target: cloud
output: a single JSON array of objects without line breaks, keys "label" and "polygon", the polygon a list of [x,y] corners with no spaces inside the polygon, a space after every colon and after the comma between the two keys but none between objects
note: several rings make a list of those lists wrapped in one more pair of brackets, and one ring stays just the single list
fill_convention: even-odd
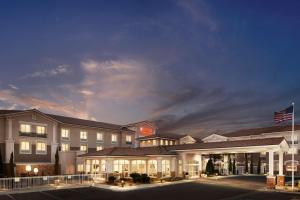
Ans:
[{"label": "cloud", "polygon": [[7,85],[12,89],[14,90],[18,90],[19,88],[16,86],[12,84]]},{"label": "cloud", "polygon": [[70,66],[68,65],[60,65],[54,68],[49,70],[37,71],[27,74],[22,77],[23,79],[32,78],[39,78],[52,77],[60,75],[69,73],[70,71]]},{"label": "cloud", "polygon": [[187,14],[189,14],[196,23],[200,23],[208,27],[210,31],[214,31],[217,30],[217,24],[215,20],[213,18],[210,13],[210,11],[205,1],[201,0],[197,1],[193,0],[178,0],[177,3],[177,5],[183,9]]},{"label": "cloud", "polygon": [[10,109],[14,109],[18,107],[23,107],[24,109],[35,108],[40,109],[47,112],[59,114],[58,113],[64,114],[70,116],[74,116],[85,119],[89,118],[89,114],[83,110],[85,109],[78,105],[73,105],[69,102],[64,104],[57,103],[53,101],[43,99],[27,94],[8,89],[6,90],[0,90],[0,101],[12,104],[13,105],[7,108]]}]

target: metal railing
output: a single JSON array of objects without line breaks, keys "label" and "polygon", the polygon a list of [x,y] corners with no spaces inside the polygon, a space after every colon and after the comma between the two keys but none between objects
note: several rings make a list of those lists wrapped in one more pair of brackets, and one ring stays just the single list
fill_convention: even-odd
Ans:
[{"label": "metal railing", "polygon": [[79,175],[68,175],[48,176],[44,176],[24,177],[4,178],[0,178],[0,191],[15,190],[24,189],[50,187],[55,187],[77,185],[87,185],[97,183],[101,183],[105,182],[106,178],[106,174],[81,174]]}]

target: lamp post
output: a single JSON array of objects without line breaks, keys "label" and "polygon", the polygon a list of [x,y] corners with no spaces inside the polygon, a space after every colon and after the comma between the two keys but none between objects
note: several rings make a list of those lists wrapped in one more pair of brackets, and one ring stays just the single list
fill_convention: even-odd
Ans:
[{"label": "lamp post", "polygon": [[39,168],[34,168],[33,171],[35,175],[36,177],[37,175],[39,170],[37,169]]},{"label": "lamp post", "polygon": [[31,170],[31,165],[26,165],[26,168],[25,169],[28,174],[28,176],[29,176],[32,169]]}]

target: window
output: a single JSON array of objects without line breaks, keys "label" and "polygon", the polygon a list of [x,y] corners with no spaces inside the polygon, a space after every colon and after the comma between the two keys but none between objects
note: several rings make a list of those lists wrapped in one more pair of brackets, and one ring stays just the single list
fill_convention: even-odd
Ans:
[{"label": "window", "polygon": [[103,146],[102,145],[98,145],[96,148],[96,152],[97,151],[103,150]]},{"label": "window", "polygon": [[87,149],[87,145],[80,145],[80,151],[85,151],[86,153]]},{"label": "window", "polygon": [[36,129],[36,133],[39,134],[45,134],[46,132],[46,128],[43,126],[37,126]]},{"label": "window", "polygon": [[20,144],[20,153],[25,154],[30,154],[31,152],[31,146],[29,141],[21,141]]},{"label": "window", "polygon": [[61,151],[69,151],[70,147],[68,143],[62,143],[61,146]]},{"label": "window", "polygon": [[91,171],[91,160],[86,160],[85,171],[85,173],[90,173]]},{"label": "window", "polygon": [[153,145],[156,146],[157,144],[156,145],[156,140],[153,140]]},{"label": "window", "polygon": [[117,135],[116,134],[112,134],[111,137],[111,143],[113,144],[117,143]]},{"label": "window", "polygon": [[163,146],[164,145],[163,140],[160,140],[160,145]]},{"label": "window", "polygon": [[163,178],[165,176],[170,176],[170,160],[162,160],[162,174]]},{"label": "window", "polygon": [[173,141],[170,141],[170,145],[173,145]]},{"label": "window", "polygon": [[149,160],[148,163],[148,174],[151,176],[156,176],[157,174],[157,160]]},{"label": "window", "polygon": [[146,164],[145,160],[133,160],[131,164],[131,172],[142,173],[146,173]]},{"label": "window", "polygon": [[70,138],[70,131],[67,129],[61,129],[61,138],[64,140],[69,140]]},{"label": "window", "polygon": [[113,166],[114,172],[120,172],[118,173],[128,172],[129,168],[129,161],[127,160],[114,160],[113,162]]},{"label": "window", "polygon": [[78,164],[77,167],[77,172],[83,172],[84,170],[83,164]]},{"label": "window", "polygon": [[85,131],[81,131],[80,134],[80,140],[83,141],[87,141],[87,132]]},{"label": "window", "polygon": [[20,132],[25,133],[30,133],[31,131],[31,125],[27,124],[21,124],[20,127]]},{"label": "window", "polygon": [[97,142],[103,142],[103,133],[97,133]]},{"label": "window", "polygon": [[165,145],[168,145],[168,140],[165,140]]},{"label": "window", "polygon": [[126,135],[126,144],[132,144],[132,136],[130,135]]},{"label": "window", "polygon": [[46,154],[47,152],[46,146],[47,148],[47,146],[45,142],[37,142],[36,145],[36,154]]},{"label": "window", "polygon": [[100,167],[102,172],[105,172],[106,170],[106,160],[101,160],[100,164],[101,166]]}]

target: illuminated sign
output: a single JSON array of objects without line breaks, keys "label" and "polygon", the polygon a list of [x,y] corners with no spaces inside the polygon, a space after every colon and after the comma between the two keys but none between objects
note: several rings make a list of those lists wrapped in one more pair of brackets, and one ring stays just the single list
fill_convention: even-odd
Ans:
[{"label": "illuminated sign", "polygon": [[146,136],[154,134],[154,130],[152,128],[148,127],[140,127],[140,133],[142,136]]},{"label": "illuminated sign", "polygon": [[297,170],[297,164],[294,165],[294,167],[293,169],[291,164],[286,166],[286,171],[292,171],[296,172]]}]

